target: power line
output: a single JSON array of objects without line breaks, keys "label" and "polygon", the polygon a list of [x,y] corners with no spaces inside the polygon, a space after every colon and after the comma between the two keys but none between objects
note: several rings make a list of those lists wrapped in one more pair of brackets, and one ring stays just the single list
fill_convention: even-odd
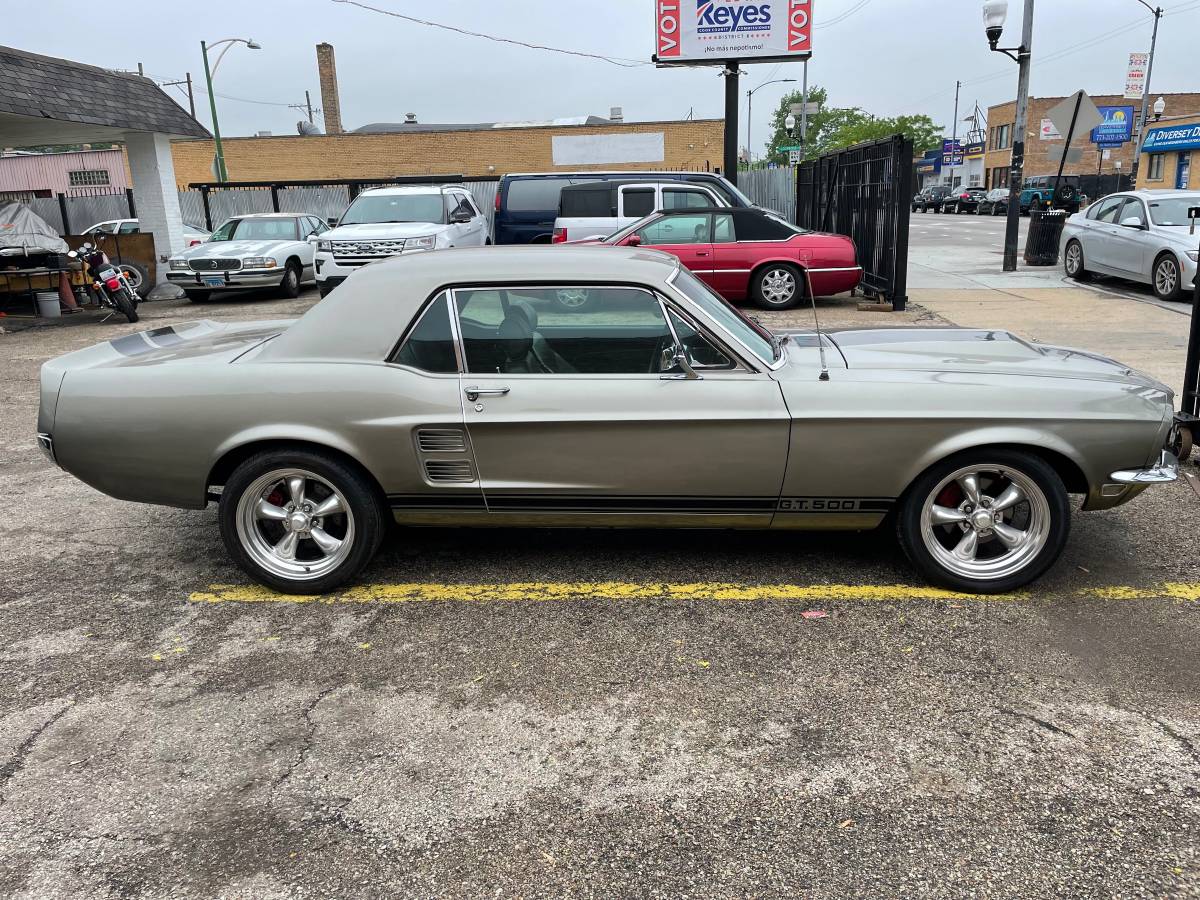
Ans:
[{"label": "power line", "polygon": [[814,23],[814,29],[819,29],[829,27],[837,24],[849,18],[869,4],[874,0],[861,0],[857,4],[848,10],[824,22],[820,22]]},{"label": "power line", "polygon": [[372,6],[357,0],[331,0],[331,2],[345,4],[410,22],[496,42],[551,52],[598,60],[622,67],[631,68],[654,65],[650,62],[609,56],[530,43],[514,39],[495,36],[441,23],[423,19]]}]

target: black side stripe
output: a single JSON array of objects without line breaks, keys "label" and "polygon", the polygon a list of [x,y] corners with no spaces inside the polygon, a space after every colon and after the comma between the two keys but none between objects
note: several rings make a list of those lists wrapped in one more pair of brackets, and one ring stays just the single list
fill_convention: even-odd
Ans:
[{"label": "black side stripe", "polygon": [[886,512],[894,505],[894,500],[887,498],[808,498],[746,497],[705,497],[535,494],[488,494],[486,505],[482,493],[475,491],[416,494],[391,494],[387,498],[394,509],[471,510],[546,512],[611,512],[721,514],[756,514],[780,512],[823,515]]}]

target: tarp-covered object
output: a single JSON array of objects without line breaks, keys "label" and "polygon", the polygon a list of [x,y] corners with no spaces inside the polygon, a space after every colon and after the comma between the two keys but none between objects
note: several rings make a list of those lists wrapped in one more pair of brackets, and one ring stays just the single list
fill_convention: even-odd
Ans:
[{"label": "tarp-covered object", "polygon": [[0,202],[0,255],[27,255],[33,253],[67,253],[70,247],[57,233],[54,229],[25,205],[14,202]]}]

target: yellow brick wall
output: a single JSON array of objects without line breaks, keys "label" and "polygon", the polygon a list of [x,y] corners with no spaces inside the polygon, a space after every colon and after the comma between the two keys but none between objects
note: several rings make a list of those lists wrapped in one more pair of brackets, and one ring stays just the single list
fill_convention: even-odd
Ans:
[{"label": "yellow brick wall", "polygon": [[[594,126],[544,126],[463,131],[228,138],[223,143],[230,181],[353,179],[418,174],[500,175],[511,172],[600,169],[643,170],[666,169],[713,170],[722,166],[724,120],[698,120]],[[552,137],[559,135],[581,136],[663,132],[665,160],[655,163],[610,163],[585,166],[554,166],[552,162]],[[176,179],[181,188],[192,182],[210,182],[214,145],[211,140],[185,140],[172,143]]]},{"label": "yellow brick wall", "polygon": [[[1137,188],[1157,190],[1167,189],[1172,191],[1176,188],[1180,151],[1176,150],[1167,150],[1162,153],[1164,165],[1161,177],[1156,179],[1151,177],[1151,154],[1142,154],[1139,166]],[[1181,151],[1189,156],[1187,189],[1192,190],[1200,189],[1200,150],[1190,150]],[[1194,125],[1200,124],[1200,115],[1175,118],[1165,118],[1157,123],[1153,119],[1148,123],[1147,130],[1158,127]]]}]

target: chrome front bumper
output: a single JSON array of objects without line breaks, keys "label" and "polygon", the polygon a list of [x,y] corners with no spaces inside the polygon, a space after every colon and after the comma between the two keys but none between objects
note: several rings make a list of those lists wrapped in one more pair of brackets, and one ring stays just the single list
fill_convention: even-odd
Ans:
[{"label": "chrome front bumper", "polygon": [[1125,485],[1146,485],[1172,482],[1178,479],[1179,473],[1179,462],[1176,456],[1168,450],[1163,450],[1157,464],[1148,468],[1116,471],[1109,476],[1109,482]]}]

